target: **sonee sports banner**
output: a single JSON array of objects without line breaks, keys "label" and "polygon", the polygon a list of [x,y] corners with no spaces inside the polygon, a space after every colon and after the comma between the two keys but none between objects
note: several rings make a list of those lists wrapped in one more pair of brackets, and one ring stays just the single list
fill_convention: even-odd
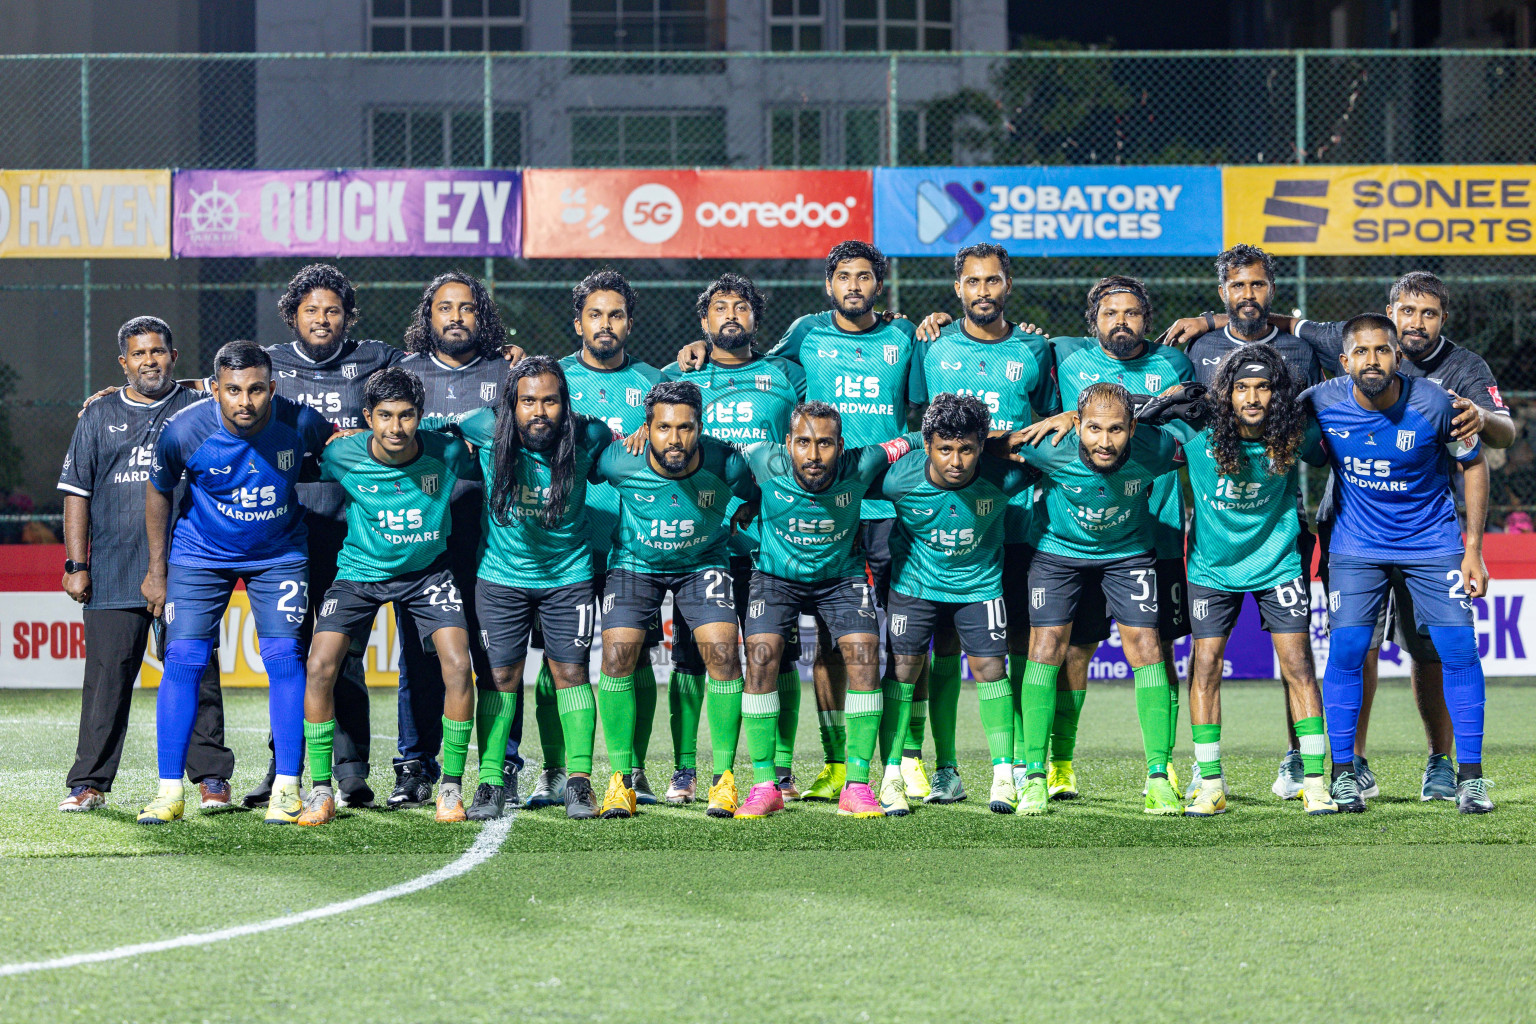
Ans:
[{"label": "sonee sports banner", "polygon": [[848,239],[870,240],[872,227],[872,181],[868,171],[776,171],[730,170],[707,171],[531,170],[524,175],[526,230],[523,255],[533,258],[822,258],[835,244]]}]

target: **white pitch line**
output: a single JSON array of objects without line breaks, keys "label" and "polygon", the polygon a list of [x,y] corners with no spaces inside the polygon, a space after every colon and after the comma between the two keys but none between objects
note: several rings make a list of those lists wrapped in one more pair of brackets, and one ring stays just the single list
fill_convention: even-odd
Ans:
[{"label": "white pitch line", "polygon": [[49,960],[0,965],[0,977],[64,968],[123,959],[145,954],[206,945],[284,928],[345,913],[420,891],[469,872],[495,855],[508,836],[512,821],[512,815],[492,822],[483,829],[470,848],[456,860],[436,870],[394,886],[299,913],[210,932],[193,933],[166,940],[133,944],[96,952],[70,955]]}]

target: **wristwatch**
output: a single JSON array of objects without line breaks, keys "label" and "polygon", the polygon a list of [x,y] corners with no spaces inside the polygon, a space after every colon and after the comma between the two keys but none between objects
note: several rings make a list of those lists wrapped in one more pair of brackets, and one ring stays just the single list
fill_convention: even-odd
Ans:
[{"label": "wristwatch", "polygon": [[64,565],[66,574],[71,574],[84,571],[89,571],[89,562],[76,561],[66,558]]}]

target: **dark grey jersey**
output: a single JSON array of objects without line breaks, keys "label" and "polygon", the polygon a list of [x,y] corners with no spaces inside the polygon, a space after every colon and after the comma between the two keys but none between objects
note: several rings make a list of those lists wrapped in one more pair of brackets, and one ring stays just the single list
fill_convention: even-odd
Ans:
[{"label": "dark grey jersey", "polygon": [[[1318,351],[1300,337],[1272,328],[1267,335],[1253,342],[1235,337],[1227,327],[1217,331],[1208,332],[1190,344],[1186,353],[1192,364],[1198,381],[1209,386],[1213,382],[1218,366],[1229,355],[1246,344],[1265,343],[1277,349],[1291,374],[1297,378],[1297,393],[1324,380],[1323,365]],[[1329,365],[1336,366],[1337,360]]]},{"label": "dark grey jersey", "polygon": [[[413,353],[405,357],[400,365],[420,377],[425,388],[425,406],[421,426],[425,429],[439,430],[458,423],[477,409],[499,406],[509,367],[504,359],[480,357],[461,366],[451,366],[432,354],[425,355]],[[456,482],[452,500],[455,508],[455,531],[472,510],[478,527],[479,506],[483,499],[483,484],[478,480],[460,480]]]},{"label": "dark grey jersey", "polygon": [[[128,398],[126,389],[89,405],[77,423],[57,486],[60,491],[89,499],[92,596],[88,606],[93,609],[142,609],[146,603],[139,589],[147,570],[148,558],[145,501],[155,443],[165,422],[179,410],[209,397],[203,393],[180,387],[156,403],[139,403]],[[178,505],[185,497],[185,486],[178,489]]]}]

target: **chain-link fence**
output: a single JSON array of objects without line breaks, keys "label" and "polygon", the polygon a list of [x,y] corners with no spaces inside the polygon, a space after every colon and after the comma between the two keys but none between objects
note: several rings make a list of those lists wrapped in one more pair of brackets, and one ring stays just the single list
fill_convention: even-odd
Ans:
[{"label": "chain-link fence", "polygon": [[[1536,52],[1374,51],[1131,53],[1038,51],[1011,54],[412,54],[97,55],[0,57],[0,166],[21,168],[526,166],[659,167],[867,167],[877,165],[1057,164],[1536,163]],[[81,396],[117,380],[115,327],[134,314],[155,313],[172,323],[186,376],[204,369],[218,345],[232,338],[285,339],[274,303],[301,259],[143,261],[0,260],[4,352],[0,361],[0,488],[11,496],[0,512],[0,539],[15,539],[21,513],[56,511],[55,477]],[[1407,269],[1433,269],[1453,289],[1451,335],[1484,353],[1524,421],[1535,418],[1536,362],[1524,357],[1526,335],[1536,332],[1536,257],[1318,257],[1282,259],[1278,305],[1326,320],[1384,306],[1389,282]],[[1018,258],[1012,315],[1055,333],[1079,332],[1084,292],[1104,272],[1135,273],[1151,284],[1161,324],[1218,305],[1211,260],[1187,258]],[[468,260],[459,265],[489,279],[519,342],[536,351],[570,350],[569,285],[593,268],[581,261]],[[692,298],[725,261],[612,261],[641,291],[637,352],[660,365],[695,334]],[[397,343],[424,282],[445,267],[441,259],[348,259],[343,267],[360,286],[361,333]],[[728,264],[764,283],[771,299],[763,336],[776,336],[795,316],[824,307],[820,265],[814,261],[747,261]],[[955,307],[946,260],[901,259],[894,269],[890,304],[912,316]],[[1536,503],[1536,451],[1524,436],[1500,461],[1493,501],[1505,508]]]}]

